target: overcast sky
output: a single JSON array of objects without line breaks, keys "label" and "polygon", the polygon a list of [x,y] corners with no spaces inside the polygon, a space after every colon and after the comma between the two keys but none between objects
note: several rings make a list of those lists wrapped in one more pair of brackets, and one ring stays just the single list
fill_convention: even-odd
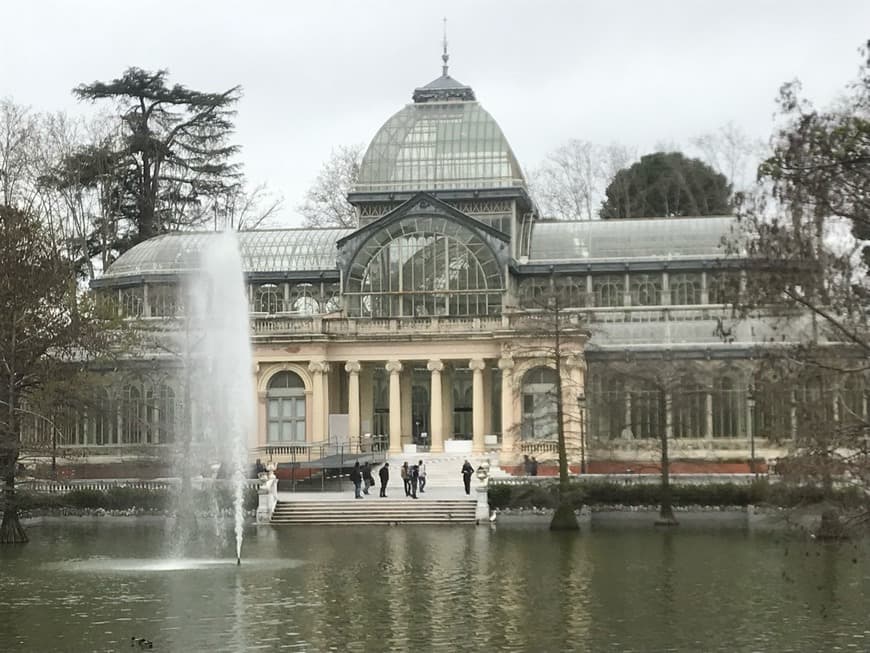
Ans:
[{"label": "overcast sky", "polygon": [[807,95],[822,105],[832,100],[857,71],[859,46],[870,36],[870,1],[642,1],[438,1],[292,2],[151,0],[147,2],[7,0],[1,13],[4,27],[0,45],[0,94],[40,111],[87,111],[69,93],[78,83],[115,78],[127,67],[169,68],[172,80],[202,91],[220,91],[240,83],[244,90],[237,121],[237,135],[247,176],[253,182],[264,182],[285,197],[285,224],[299,224],[295,209],[322,162],[336,145],[368,142],[385,120],[409,101],[412,90],[440,76],[441,18],[447,15],[451,76],[473,87],[481,103],[498,121],[524,168],[533,167],[552,149],[571,138],[636,146],[643,152],[662,142],[680,143],[731,121],[758,138],[768,138],[779,84],[798,76]]}]

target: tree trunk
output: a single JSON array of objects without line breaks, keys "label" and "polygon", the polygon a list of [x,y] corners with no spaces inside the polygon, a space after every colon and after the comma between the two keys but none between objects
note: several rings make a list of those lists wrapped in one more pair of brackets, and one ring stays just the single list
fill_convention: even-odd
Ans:
[{"label": "tree trunk", "polygon": [[7,466],[7,470],[3,492],[4,504],[4,508],[2,520],[0,524],[0,544],[19,544],[28,542],[28,538],[19,520],[17,497],[15,491],[14,469],[15,461],[11,461]]},{"label": "tree trunk", "polygon": [[[673,512],[671,487],[670,482],[669,457],[669,443],[667,435],[667,424],[662,432],[660,439],[661,445],[661,455],[660,459],[661,471],[661,493],[659,517],[655,525],[672,526],[677,526],[678,522]],[[671,411],[670,406],[666,406],[666,417]],[[666,403],[670,400],[666,398]]]},{"label": "tree trunk", "polygon": [[569,496],[570,492],[566,442],[565,440],[563,394],[560,332],[561,326],[559,322],[560,316],[558,307],[555,312],[556,316],[554,335],[554,353],[556,373],[556,412],[559,467],[559,495],[558,504],[550,525],[550,530],[579,530],[579,525]]}]

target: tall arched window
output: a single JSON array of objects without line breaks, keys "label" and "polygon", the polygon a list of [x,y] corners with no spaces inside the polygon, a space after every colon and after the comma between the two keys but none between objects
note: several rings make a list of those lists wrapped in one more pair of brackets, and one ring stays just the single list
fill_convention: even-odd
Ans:
[{"label": "tall arched window", "polygon": [[175,411],[175,395],[173,390],[165,384],[161,384],[148,390],[147,408],[146,440],[151,443],[166,443],[174,440]]},{"label": "tall arched window", "polygon": [[500,314],[503,288],[502,271],[492,249],[478,234],[458,222],[435,216],[406,217],[388,225],[368,238],[359,249],[349,267],[346,295],[349,303],[348,309],[351,315],[367,317],[413,317],[453,315],[462,316],[482,316]]},{"label": "tall arched window", "polygon": [[557,396],[556,373],[554,369],[540,365],[530,370],[523,376],[522,387],[522,439],[549,439],[557,436]]},{"label": "tall arched window", "polygon": [[544,308],[547,304],[547,297],[551,294],[550,285],[550,279],[546,277],[544,278],[531,278],[523,279],[519,285],[518,292],[521,306],[528,308]]},{"label": "tall arched window", "polygon": [[690,377],[682,378],[677,388],[672,394],[673,435],[677,438],[700,438],[705,437],[706,429],[706,390]]},{"label": "tall arched window", "polygon": [[631,424],[632,432],[635,438],[658,438],[664,433],[665,416],[664,393],[652,384],[642,383],[636,383],[631,392]]},{"label": "tall arched window", "polygon": [[590,377],[587,398],[590,413],[588,422],[590,426],[589,437],[601,439],[614,439],[620,437],[626,425],[626,398],[624,385],[619,379],[603,377],[597,375]]},{"label": "tall arched window", "polygon": [[267,414],[268,418],[267,435],[267,442],[304,442],[306,417],[305,408],[305,393],[304,382],[295,372],[285,371],[274,375],[270,381],[267,391]]},{"label": "tall arched window", "polygon": [[624,277],[621,275],[605,275],[593,277],[593,291],[595,298],[595,305],[599,307],[616,307],[624,305]]},{"label": "tall arched window", "polygon": [[95,399],[88,412],[88,419],[90,431],[90,444],[101,445],[117,444],[116,431],[116,419],[115,406],[107,390],[103,388],[97,388],[95,395]]},{"label": "tall arched window", "polygon": [[145,407],[141,390],[135,385],[130,384],[124,387],[122,394],[122,443],[127,444],[141,444],[143,441],[143,436],[145,412]]},{"label": "tall arched window", "polygon": [[574,308],[586,306],[586,281],[584,277],[569,277],[559,277],[554,280],[556,296],[562,307],[569,307]]},{"label": "tall arched window", "polygon": [[712,402],[713,416],[713,437],[736,438],[741,435],[741,408],[742,404],[739,386],[736,380],[732,376],[723,375],[716,379],[714,383]]}]

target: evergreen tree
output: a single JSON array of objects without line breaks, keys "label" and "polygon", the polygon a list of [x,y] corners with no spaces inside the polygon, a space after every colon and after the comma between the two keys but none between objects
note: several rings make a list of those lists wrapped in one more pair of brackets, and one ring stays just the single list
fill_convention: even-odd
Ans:
[{"label": "evergreen tree", "polygon": [[240,148],[228,142],[234,127],[235,106],[240,96],[240,86],[218,93],[199,92],[177,84],[169,86],[167,70],[152,72],[130,67],[118,79],[81,85],[73,91],[79,99],[91,101],[110,100],[117,104],[123,126],[123,136],[115,151],[108,153],[114,163],[116,193],[130,193],[133,211],[124,210],[120,216],[130,223],[129,237],[125,238],[125,229],[118,229],[121,251],[143,240],[175,228],[189,226],[207,219],[206,213],[198,209],[203,201],[225,194],[240,181],[239,165],[230,161]]},{"label": "evergreen tree", "polygon": [[658,152],[644,156],[635,164],[618,172],[605,191],[606,199],[602,205],[601,218],[608,219],[652,217],[722,215],[731,213],[731,188],[726,178],[698,159],[691,159],[679,152]]}]

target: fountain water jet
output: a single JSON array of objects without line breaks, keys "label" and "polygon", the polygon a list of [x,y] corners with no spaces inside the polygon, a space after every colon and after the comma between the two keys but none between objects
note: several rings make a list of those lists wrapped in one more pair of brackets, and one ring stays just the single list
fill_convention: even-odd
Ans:
[{"label": "fountain water jet", "polygon": [[[244,520],[244,493],[249,435],[255,430],[253,371],[247,296],[240,253],[235,232],[225,232],[208,238],[200,255],[199,269],[189,280],[186,290],[186,327],[183,334],[186,413],[188,417],[179,470],[182,477],[182,494],[189,485],[192,458],[217,462],[225,473],[219,473],[230,485],[232,491],[236,557],[240,565]],[[216,521],[216,532],[222,531]]]}]

